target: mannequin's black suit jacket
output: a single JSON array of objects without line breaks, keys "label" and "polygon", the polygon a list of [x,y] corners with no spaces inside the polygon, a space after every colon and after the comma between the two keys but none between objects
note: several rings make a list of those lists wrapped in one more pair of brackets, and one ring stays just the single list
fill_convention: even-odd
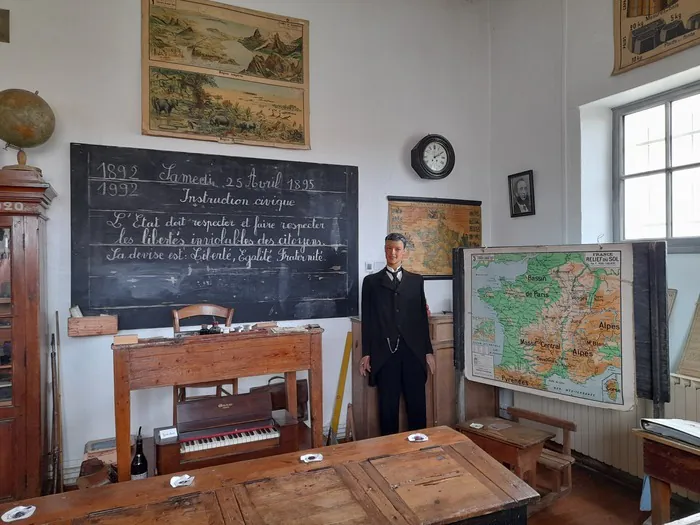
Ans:
[{"label": "mannequin's black suit jacket", "polygon": [[391,343],[392,349],[396,343],[394,335],[397,329],[401,337],[399,347],[405,351],[407,347],[416,355],[427,376],[426,354],[433,353],[430,337],[423,276],[403,269],[402,277],[398,288],[394,291],[394,284],[384,268],[379,272],[366,276],[363,281],[362,294],[362,356],[370,356],[370,386],[374,386],[376,375],[392,354],[387,343],[387,337],[392,337]]}]

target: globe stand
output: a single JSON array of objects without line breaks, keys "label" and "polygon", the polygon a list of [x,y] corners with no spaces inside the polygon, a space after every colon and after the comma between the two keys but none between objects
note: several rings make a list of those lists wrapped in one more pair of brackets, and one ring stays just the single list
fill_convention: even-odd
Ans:
[{"label": "globe stand", "polygon": [[4,166],[3,169],[12,170],[37,172],[35,173],[41,174],[41,169],[37,167],[31,166],[26,164],[27,158],[26,152],[22,149],[14,146],[10,144],[6,144],[5,149],[11,148],[18,150],[17,157],[17,164]]}]

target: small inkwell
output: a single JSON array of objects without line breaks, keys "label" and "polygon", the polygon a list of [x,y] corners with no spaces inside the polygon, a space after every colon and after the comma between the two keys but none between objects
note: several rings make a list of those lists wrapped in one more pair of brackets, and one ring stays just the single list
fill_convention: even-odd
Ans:
[{"label": "small inkwell", "polygon": [[31,517],[35,513],[36,507],[32,505],[29,506],[19,506],[12,509],[8,511],[2,515],[2,522],[8,523],[19,520]]},{"label": "small inkwell", "polygon": [[221,334],[222,330],[216,318],[213,318],[213,322],[210,328],[207,324],[202,324],[199,333],[200,335]]}]

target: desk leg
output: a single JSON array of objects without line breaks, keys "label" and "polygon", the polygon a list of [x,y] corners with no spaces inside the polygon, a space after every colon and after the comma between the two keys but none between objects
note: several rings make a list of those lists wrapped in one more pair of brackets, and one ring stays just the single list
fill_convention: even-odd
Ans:
[{"label": "desk leg", "polygon": [[670,510],[671,488],[670,484],[650,476],[651,499],[652,511],[652,525],[662,525],[670,522]]},{"label": "desk leg", "polygon": [[117,456],[118,482],[130,480],[131,447],[130,442],[130,394],[129,371],[129,356],[128,351],[115,350],[113,355],[114,367],[114,392],[115,414],[115,425]]},{"label": "desk leg", "polygon": [[287,410],[292,416],[292,417],[297,418],[298,413],[297,408],[297,397],[296,372],[286,372],[285,375],[286,400]]},{"label": "desk leg", "polygon": [[531,488],[537,490],[537,461],[542,452],[543,444],[539,444],[518,451],[518,458],[516,468],[516,475],[529,484]]},{"label": "desk leg", "polygon": [[315,333],[311,335],[310,354],[309,384],[310,394],[310,414],[312,434],[312,448],[323,447],[323,408],[322,359],[322,348],[321,333]]}]

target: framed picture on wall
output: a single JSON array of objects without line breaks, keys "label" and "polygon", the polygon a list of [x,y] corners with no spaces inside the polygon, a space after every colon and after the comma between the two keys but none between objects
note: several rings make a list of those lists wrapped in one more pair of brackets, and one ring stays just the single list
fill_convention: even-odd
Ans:
[{"label": "framed picture on wall", "polygon": [[521,217],[535,214],[535,201],[533,171],[529,170],[508,176],[508,182],[510,205],[510,211],[511,217]]},{"label": "framed picture on wall", "polygon": [[310,149],[309,120],[309,21],[235,6],[210,0],[142,0],[142,133],[148,135],[292,149]]}]

